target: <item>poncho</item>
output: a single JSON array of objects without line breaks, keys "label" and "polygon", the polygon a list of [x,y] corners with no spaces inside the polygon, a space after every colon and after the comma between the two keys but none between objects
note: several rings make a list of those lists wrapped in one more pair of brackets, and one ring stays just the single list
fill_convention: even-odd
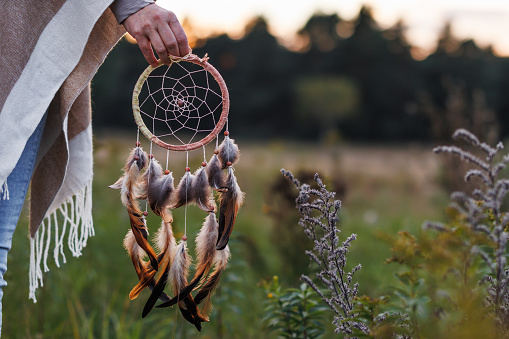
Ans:
[{"label": "poncho", "polygon": [[42,1],[20,0],[2,0],[0,4],[0,146],[0,199],[8,199],[8,177],[21,155],[27,141],[47,111],[47,120],[30,188],[30,288],[29,297],[36,301],[35,289],[43,284],[42,271],[48,271],[47,256],[53,256],[57,266],[66,261],[63,249],[65,243],[74,257],[80,256],[89,236],[94,234],[92,219],[91,183],[93,174],[90,91],[89,87],[90,81],[109,51],[125,32],[108,7],[113,0],[54,0]]}]

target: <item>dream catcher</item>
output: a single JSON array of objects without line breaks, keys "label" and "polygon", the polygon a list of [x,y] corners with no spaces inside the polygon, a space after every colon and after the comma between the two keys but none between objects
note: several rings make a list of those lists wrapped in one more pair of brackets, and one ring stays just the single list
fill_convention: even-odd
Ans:
[{"label": "dream catcher", "polygon": [[[149,66],[140,76],[133,93],[133,111],[138,130],[136,146],[130,153],[123,169],[124,174],[112,187],[121,191],[121,200],[126,207],[130,219],[131,227],[124,239],[124,245],[130,256],[139,280],[129,294],[130,299],[136,299],[147,286],[151,292],[141,316],[146,317],[160,299],[160,308],[177,305],[185,319],[201,331],[201,323],[207,321],[211,308],[211,298],[230,257],[228,241],[233,229],[238,210],[243,202],[243,194],[238,186],[233,167],[239,157],[238,147],[229,136],[228,126],[229,98],[225,83],[218,71],[204,59],[191,54],[183,58],[173,58],[170,65]],[[193,279],[188,278],[192,261],[187,244],[187,207],[190,203],[199,206],[206,218],[196,238],[196,261]],[[179,183],[175,186],[173,175],[168,166],[171,151],[186,151],[186,166]],[[185,207],[184,234],[177,244],[172,228],[172,209]],[[148,207],[163,220],[155,238],[155,246],[150,245],[147,221]],[[189,165],[189,151],[202,148],[204,159],[201,167],[192,174]],[[167,150],[166,169],[152,156],[152,148],[154,144]],[[150,155],[144,151],[139,140],[140,131],[150,141]],[[213,156],[207,162],[205,146],[214,140],[216,144]],[[224,138],[219,145],[219,134],[225,127]],[[145,200],[145,211],[141,211],[140,200]],[[214,195],[218,195],[219,209],[216,205]],[[167,285],[172,288],[166,292]]]}]

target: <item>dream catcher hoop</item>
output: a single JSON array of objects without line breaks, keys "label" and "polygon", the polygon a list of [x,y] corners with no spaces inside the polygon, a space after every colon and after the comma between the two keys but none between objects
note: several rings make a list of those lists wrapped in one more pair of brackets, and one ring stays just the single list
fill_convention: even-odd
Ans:
[{"label": "dream catcher hoop", "polygon": [[[227,87],[220,73],[211,65],[207,61],[209,57],[200,58],[192,54],[182,58],[172,58],[172,64],[166,68],[163,74],[154,76],[160,79],[162,86],[152,91],[148,84],[149,78],[154,79],[153,71],[164,65],[160,60],[157,67],[149,66],[140,76],[133,92],[132,104],[135,121],[139,128],[146,138],[163,148],[175,151],[190,151],[208,144],[216,137],[223,128],[227,120],[230,105]],[[182,144],[175,145],[164,142],[147,127],[142,117],[149,114],[140,109],[151,97],[157,108],[165,112],[159,117],[152,117],[154,122],[158,120],[168,125],[169,130],[164,136],[174,135]],[[191,127],[184,124],[193,120],[198,125],[207,117],[214,122],[214,126],[210,133],[198,141],[186,143],[174,134],[184,129],[194,131]],[[211,106],[206,100],[208,96],[220,96],[209,86],[213,85],[208,78],[209,73],[213,78],[219,87],[222,107],[221,113],[216,123],[214,114],[218,107]],[[172,65],[178,66],[182,61],[200,66],[195,70],[190,71],[183,67],[184,73],[178,78],[169,74]],[[205,87],[197,84],[194,78],[197,74],[205,75]],[[139,96],[143,89],[145,84],[150,95],[140,103]],[[177,129],[170,128],[170,121],[175,122]],[[200,129],[196,128],[193,137],[197,134]],[[159,101],[153,97],[159,93]],[[173,86],[169,86],[168,82],[173,82]],[[154,123],[151,130],[155,129]],[[205,114],[200,115],[204,110]]]},{"label": "dream catcher hoop", "polygon": [[[149,66],[140,76],[133,92],[133,113],[138,129],[136,146],[130,153],[123,169],[124,174],[111,188],[120,189],[122,202],[126,207],[130,219],[131,227],[124,239],[124,245],[130,256],[139,280],[129,295],[132,300],[137,298],[143,289],[147,287],[152,291],[141,314],[144,318],[160,299],[162,303],[156,307],[178,306],[184,318],[200,331],[202,322],[206,322],[211,309],[211,297],[230,257],[228,241],[233,229],[238,210],[243,202],[244,195],[237,183],[233,166],[239,159],[239,148],[229,136],[228,126],[229,100],[228,91],[223,79],[217,70],[207,62],[208,57],[200,58],[192,53],[182,58],[171,57],[171,65]],[[193,279],[187,281],[192,261],[187,248],[187,206],[193,203],[206,213],[205,221],[196,237],[196,262]],[[184,174],[175,188],[173,174],[168,168],[169,151],[187,151],[187,161]],[[184,235],[177,245],[172,226],[173,218],[171,209],[185,207]],[[156,252],[150,243],[147,223],[148,207],[163,220],[155,238]],[[201,167],[192,174],[188,162],[188,152],[203,147],[204,160]],[[166,169],[152,156],[153,143],[167,150]],[[213,156],[207,163],[205,145],[216,139],[216,145]],[[144,151],[139,140],[140,131],[150,142],[150,155]],[[226,127],[224,138],[219,145],[219,133]],[[145,200],[145,211],[141,211],[139,200]],[[169,296],[165,291],[166,285],[173,287]],[[216,206],[216,196],[219,203],[219,210]]]}]

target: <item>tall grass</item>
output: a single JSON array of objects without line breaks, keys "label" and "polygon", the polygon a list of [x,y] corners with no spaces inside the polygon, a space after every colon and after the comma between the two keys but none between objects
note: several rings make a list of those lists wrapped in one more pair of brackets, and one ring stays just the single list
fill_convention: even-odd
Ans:
[{"label": "tall grass", "polygon": [[[9,255],[9,267],[5,277],[9,285],[4,290],[2,335],[6,338],[259,338],[271,338],[275,334],[265,333],[262,326],[264,290],[258,286],[262,279],[276,275],[288,286],[299,286],[298,279],[292,276],[281,276],[282,267],[293,264],[291,258],[282,257],[277,250],[278,242],[269,236],[277,226],[267,211],[279,207],[267,205],[270,184],[280,176],[279,170],[282,166],[293,171],[303,168],[318,170],[325,177],[341,176],[347,180],[347,193],[344,199],[345,207],[340,217],[345,232],[356,232],[364,242],[352,244],[350,262],[362,262],[364,267],[358,274],[358,279],[366,282],[359,293],[381,293],[393,278],[383,259],[390,256],[390,246],[383,241],[383,232],[394,234],[397,229],[417,230],[425,219],[437,219],[441,214],[433,199],[445,200],[432,183],[436,167],[427,168],[421,175],[426,179],[420,184],[411,179],[418,162],[430,158],[427,152],[417,149],[324,148],[312,145],[288,145],[281,143],[251,145],[238,140],[242,155],[236,173],[242,190],[246,192],[246,202],[239,213],[231,241],[232,260],[213,300],[215,306],[209,323],[205,323],[201,335],[183,320],[176,309],[155,309],[146,319],[141,319],[141,312],[149,291],[144,291],[137,300],[129,301],[128,293],[138,280],[122,244],[122,240],[129,227],[128,215],[119,200],[118,191],[106,188],[118,178],[129,149],[134,142],[134,136],[97,137],[95,141],[94,218],[96,236],[90,239],[82,257],[77,260],[67,253],[68,262],[60,268],[50,265],[51,272],[45,274],[44,287],[38,290],[38,302],[34,304],[28,300],[28,277],[29,247],[26,217],[22,218],[14,237],[13,248]],[[206,215],[196,208],[190,207],[188,211],[188,234],[193,240]],[[177,181],[184,171],[186,155],[171,153],[169,166]],[[370,152],[378,162],[369,164],[359,170],[351,163],[362,161],[364,152]],[[177,210],[174,214],[176,236],[183,232],[183,211]],[[202,152],[191,152],[189,156],[191,168],[197,168],[203,159]],[[159,225],[159,219],[149,216],[148,225],[153,235]],[[156,158],[165,159],[166,151],[155,151]],[[405,157],[408,167],[392,160]],[[416,193],[426,190],[425,198]],[[295,232],[301,232],[299,226],[295,224]],[[379,152],[386,152],[381,158]]]}]

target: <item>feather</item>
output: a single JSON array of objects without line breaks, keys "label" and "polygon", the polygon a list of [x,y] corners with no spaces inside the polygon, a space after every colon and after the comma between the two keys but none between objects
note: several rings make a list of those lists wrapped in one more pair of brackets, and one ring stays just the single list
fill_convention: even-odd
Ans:
[{"label": "feather", "polygon": [[[187,253],[187,248],[184,241],[181,241],[177,248],[177,252],[172,266],[169,273],[169,279],[172,283],[174,294],[179,296],[179,292],[187,286],[187,277],[191,260]],[[198,314],[197,308],[192,298],[189,294],[185,297],[177,302],[185,319],[197,326],[198,330],[201,330],[201,326],[196,318]]]},{"label": "feather", "polygon": [[230,166],[228,169],[227,185],[228,191],[220,193],[219,222],[219,229],[218,231],[219,237],[216,248],[218,250],[224,249],[227,244],[233,229],[237,213],[239,209],[242,205],[244,200],[244,193],[241,191],[234,174],[234,169]]},{"label": "feather", "polygon": [[222,165],[222,169],[226,169],[228,166],[232,166],[238,161],[239,157],[239,150],[238,146],[234,143],[234,139],[229,138],[229,136],[225,136],[223,142],[219,145],[218,150],[218,157]]},{"label": "feather", "polygon": [[152,292],[147,301],[142,312],[142,318],[145,318],[152,309],[156,302],[159,297],[163,292],[168,280],[168,276],[171,266],[170,262],[167,262],[165,268],[163,272],[160,276],[156,284],[152,290]]},{"label": "feather", "polygon": [[[135,163],[139,174],[145,167],[147,163],[147,154],[143,151],[141,147],[137,147],[132,149],[127,158],[126,163],[123,168],[124,174],[113,184],[108,187],[115,189],[121,189],[123,185],[126,174],[130,171],[135,169],[131,167]],[[133,188],[135,188],[131,186],[137,182],[135,181],[128,184]],[[137,175],[136,178],[137,180]]]},{"label": "feather", "polygon": [[[158,266],[171,264],[176,252],[176,243],[172,229],[171,224],[163,220],[156,236],[159,253],[157,257]],[[140,282],[131,290],[130,296],[131,300],[135,299],[144,288],[148,286],[153,291],[156,283],[154,278],[156,271],[151,268],[147,268],[147,271],[143,278],[140,278]],[[164,302],[171,300],[167,295],[161,295],[157,296]]]},{"label": "feather", "polygon": [[227,245],[223,250],[215,252],[214,261],[215,270],[208,278],[194,298],[195,303],[198,305],[205,300],[204,306],[202,309],[205,314],[209,314],[212,307],[211,302],[211,297],[213,293],[219,282],[222,273],[226,267],[228,261],[230,257],[230,251]]},{"label": "feather", "polygon": [[201,209],[206,212],[215,212],[215,205],[213,199],[212,191],[209,185],[208,180],[207,173],[204,167],[200,167],[194,174],[194,178],[196,178],[192,181],[191,198],[191,202],[197,205]]},{"label": "feather", "polygon": [[211,159],[206,165],[206,169],[209,185],[211,187],[215,190],[220,191],[224,191],[226,187],[224,174],[221,168],[221,165],[218,158],[217,154],[214,154]]},{"label": "feather", "polygon": [[212,265],[216,254],[216,246],[218,235],[218,225],[217,220],[214,213],[210,213],[204,222],[199,233],[196,238],[196,243],[197,261],[195,278],[199,276],[206,276]]},{"label": "feather", "polygon": [[145,252],[141,249],[137,243],[134,235],[132,231],[133,230],[129,230],[124,239],[124,246],[128,253],[131,258],[134,267],[140,281],[132,290],[129,295],[130,299],[134,300],[145,287],[151,283],[155,285],[155,281],[153,279],[156,271],[152,269],[147,267],[147,263],[141,259],[145,256]]},{"label": "feather", "polygon": [[201,322],[207,322],[209,321],[208,317],[203,316],[200,312],[198,308],[191,295],[190,294],[185,297],[183,301],[180,301],[178,305],[181,312],[183,316],[186,320],[194,325],[197,329],[197,330],[201,332]]},{"label": "feather", "polygon": [[[163,295],[163,291],[167,283],[170,267],[172,266],[177,250],[177,246],[175,238],[172,231],[171,224],[163,220],[161,226],[158,231],[156,236],[157,240],[157,244],[160,252],[158,256],[158,263],[161,265],[165,265],[165,268],[154,287],[150,296],[145,305],[142,315],[143,319],[150,312],[156,303],[157,299],[161,299],[161,295]],[[164,301],[171,300],[168,296]]]},{"label": "feather", "polygon": [[[187,253],[187,249],[184,241],[181,241],[177,247],[176,254],[168,275],[168,281],[172,283],[174,294],[178,297],[180,293],[187,285],[187,277],[191,260]],[[201,315],[191,295],[189,293],[181,299],[176,298],[178,306],[184,318],[189,322],[195,325],[198,330],[201,331],[201,322],[209,321],[207,320],[209,319]]]},{"label": "feather", "polygon": [[212,265],[213,265],[216,251],[216,245],[218,234],[217,232],[218,226],[216,218],[214,214],[210,213],[203,224],[199,234],[196,239],[196,247],[198,263],[196,267],[196,271],[192,281],[184,287],[180,289],[178,294],[176,293],[172,299],[162,304],[158,305],[159,308],[172,306],[179,301],[184,299],[196,287],[203,277],[206,277]]},{"label": "feather", "polygon": [[193,200],[192,197],[192,191],[193,181],[195,180],[195,176],[188,171],[186,172],[180,181],[178,185],[175,193],[173,202],[171,204],[170,208],[174,209],[182,206],[189,203]]},{"label": "feather", "polygon": [[145,223],[145,219],[139,209],[135,209],[129,206],[127,209],[131,224],[131,229],[138,245],[145,251],[149,258],[153,269],[157,271],[158,269],[158,264],[155,252],[150,245],[147,240],[148,236],[148,230]]},{"label": "feather", "polygon": [[139,195],[139,181],[141,170],[147,165],[147,154],[139,147],[135,147],[130,153],[123,169],[124,175],[111,187],[116,188],[121,187],[121,198],[122,202],[127,208],[127,210],[130,220],[132,232],[137,243],[145,252],[149,256],[152,267],[156,270],[158,269],[156,257],[155,253],[147,240],[148,234],[148,230],[145,223],[145,219],[142,215],[138,201],[134,198]]},{"label": "feather", "polygon": [[175,189],[173,185],[174,179],[170,172],[164,173],[161,166],[157,160],[152,159],[149,166],[148,171],[146,171],[143,177],[143,183],[142,187],[146,187],[145,194],[139,198],[147,198],[149,205],[156,215],[160,216],[167,222],[172,222],[171,215],[167,207],[170,205],[170,201],[172,200]]},{"label": "feather", "polygon": [[184,288],[187,284],[187,278],[189,271],[189,267],[191,263],[191,259],[187,252],[187,247],[185,241],[181,240],[177,247],[175,256],[169,274],[168,278],[172,284],[174,292],[174,294],[178,294],[180,290]]}]

